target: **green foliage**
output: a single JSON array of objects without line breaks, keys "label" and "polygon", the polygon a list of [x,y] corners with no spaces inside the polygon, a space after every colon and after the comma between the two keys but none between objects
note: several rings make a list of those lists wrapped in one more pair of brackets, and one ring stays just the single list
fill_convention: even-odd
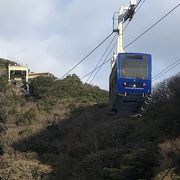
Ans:
[{"label": "green foliage", "polygon": [[153,93],[152,102],[149,107],[147,112],[146,112],[145,116],[152,125],[151,127],[155,127],[159,129],[157,130],[164,135],[176,136],[179,134],[180,124],[180,96],[180,74],[177,75],[161,83],[155,88]]},{"label": "green foliage", "polygon": [[60,80],[58,81],[56,85],[55,83],[54,93],[57,93],[57,96],[60,97],[68,97],[77,98],[83,96],[84,96],[84,90],[83,85],[79,78],[79,77],[74,74],[72,76],[70,75],[65,78],[66,79]]},{"label": "green foliage", "polygon": [[0,78],[0,92],[5,92],[7,90],[8,84],[7,76],[5,75],[1,75]]},{"label": "green foliage", "polygon": [[180,98],[180,74],[176,74],[178,75],[171,77],[171,78],[164,81],[158,84],[155,88],[153,92],[153,101],[152,105],[154,104],[163,105],[168,102],[173,101],[177,101],[179,104]]},{"label": "green foliage", "polygon": [[31,93],[34,98],[37,99],[42,99],[52,95],[52,87],[54,82],[54,78],[50,77],[38,77],[34,79],[33,79],[30,84]]},{"label": "green foliage", "polygon": [[109,102],[108,101],[108,92],[100,89],[100,88],[96,86],[94,87],[90,85],[86,84],[84,85],[81,81],[77,75],[73,74],[74,75],[69,75],[65,78],[62,80],[58,80],[54,78],[50,77],[40,77],[33,79],[30,83],[31,97],[33,97],[38,103],[40,109],[50,112],[53,108],[54,105],[60,100],[65,99],[68,101],[72,101],[73,104],[80,103],[89,103],[91,102],[100,104]]}]

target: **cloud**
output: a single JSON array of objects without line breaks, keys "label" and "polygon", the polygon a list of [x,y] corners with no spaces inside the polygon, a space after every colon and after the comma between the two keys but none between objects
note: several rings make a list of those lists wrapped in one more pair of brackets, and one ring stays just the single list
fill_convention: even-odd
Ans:
[{"label": "cloud", "polygon": [[[59,77],[65,73],[91,50],[112,31],[112,15],[114,11],[118,11],[121,3],[129,5],[129,0],[120,1],[118,0],[111,1],[107,0],[88,1],[80,0],[62,0],[58,1],[54,0],[0,0],[0,20],[1,24],[0,33],[0,56],[6,58],[18,61],[24,64],[28,64],[32,71],[50,71]],[[147,52],[152,54],[154,63],[154,69],[153,73],[155,74],[161,70],[178,57],[179,44],[180,38],[179,33],[180,21],[176,21],[180,16],[180,10],[179,8],[161,23],[131,46],[126,50],[137,52]],[[125,45],[142,32],[160,17],[171,9],[178,2],[177,0],[167,1],[160,0],[158,1],[146,1],[140,10],[129,25],[125,34]],[[72,73],[76,73],[81,77],[93,69],[108,44],[108,42],[76,69]],[[111,69],[109,64],[102,68],[97,77],[93,82],[103,88],[108,89],[108,78]],[[175,74],[178,70],[177,68],[168,75]]]}]

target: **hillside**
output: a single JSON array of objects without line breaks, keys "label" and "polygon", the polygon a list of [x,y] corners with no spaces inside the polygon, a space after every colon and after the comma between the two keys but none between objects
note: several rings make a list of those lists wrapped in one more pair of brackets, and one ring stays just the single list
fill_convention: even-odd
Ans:
[{"label": "hillside", "polygon": [[7,87],[0,92],[0,177],[7,179],[36,179],[89,180],[107,180],[155,179],[160,180],[166,174],[166,178],[172,178],[176,179],[180,178],[180,86],[180,76],[179,74],[159,84],[155,88],[151,103],[148,107],[147,111],[143,117],[139,118],[122,118],[118,116],[108,116],[108,92],[87,84],[84,85],[76,75],[71,75],[62,80],[46,77],[39,77],[30,81],[30,87],[31,91],[30,96],[26,97],[20,92],[14,91],[13,87]]}]

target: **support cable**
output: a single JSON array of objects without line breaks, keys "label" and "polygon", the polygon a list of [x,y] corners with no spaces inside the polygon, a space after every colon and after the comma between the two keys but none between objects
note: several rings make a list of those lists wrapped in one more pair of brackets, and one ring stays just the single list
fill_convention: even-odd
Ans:
[{"label": "support cable", "polygon": [[103,63],[94,70],[90,72],[81,78],[81,80],[87,77],[88,76],[94,71],[102,67],[103,65],[112,60],[113,57],[110,58]]},{"label": "support cable", "polygon": [[153,82],[154,81],[158,79],[163,76],[163,75],[167,73],[176,67],[180,64],[180,59],[177,60],[163,70],[152,78]]},{"label": "support cable", "polygon": [[147,0],[144,0],[139,7],[138,9],[137,7],[136,13],[137,13],[145,2]]},{"label": "support cable", "polygon": [[152,79],[155,79],[156,78],[166,71],[174,65],[180,61],[180,59],[178,59],[175,61],[163,70],[154,76]]},{"label": "support cable", "polygon": [[[135,15],[140,9],[145,2],[146,0],[143,1],[139,7],[138,9],[137,8],[140,3],[142,1],[140,0],[137,5],[135,6],[135,9],[136,11],[135,11]],[[125,27],[123,31],[125,31],[127,28],[130,22],[129,20]],[[136,9],[137,9],[137,10]]]},{"label": "support cable", "polygon": [[142,0],[139,0],[136,6],[135,5],[135,9],[138,7]]},{"label": "support cable", "polygon": [[128,22],[124,28],[123,31],[124,33],[127,28],[130,22],[129,20]]},{"label": "support cable", "polygon": [[172,9],[162,17],[156,22],[152,25],[145,31],[141,34],[128,44],[126,45],[124,49],[125,49],[131,45],[140,38],[154,27],[164,19],[176,9],[180,6],[180,3],[178,4]]},{"label": "support cable", "polygon": [[[103,63],[106,62],[107,59],[112,52],[117,43],[117,40],[113,46],[104,60]],[[96,77],[102,66],[99,68],[98,68],[96,72],[90,82],[90,84],[91,84],[95,77]]]},{"label": "support cable", "polygon": [[[116,38],[116,33],[115,35],[111,41],[103,54],[94,68],[95,70],[97,68],[104,57],[108,50],[112,44],[115,38]],[[92,71],[92,72],[88,78],[85,83],[87,83],[92,76],[94,71]]]},{"label": "support cable", "polygon": [[111,37],[114,32],[113,32],[110,34],[102,41],[91,51],[81,60],[69,70],[59,79],[62,79],[63,78],[67,75],[79,65],[86,59],[97,49],[108,39]]}]

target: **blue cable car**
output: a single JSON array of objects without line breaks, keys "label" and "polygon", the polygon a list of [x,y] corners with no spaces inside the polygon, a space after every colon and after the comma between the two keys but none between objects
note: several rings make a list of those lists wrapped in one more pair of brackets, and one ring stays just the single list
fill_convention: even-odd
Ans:
[{"label": "blue cable car", "polygon": [[110,97],[109,96],[110,102],[110,107],[112,112],[117,113],[138,113],[138,112],[145,100],[151,93],[151,85],[152,75],[151,77],[152,65],[151,56],[150,54],[138,53],[119,53],[117,57],[110,76],[110,87],[109,91]]}]

